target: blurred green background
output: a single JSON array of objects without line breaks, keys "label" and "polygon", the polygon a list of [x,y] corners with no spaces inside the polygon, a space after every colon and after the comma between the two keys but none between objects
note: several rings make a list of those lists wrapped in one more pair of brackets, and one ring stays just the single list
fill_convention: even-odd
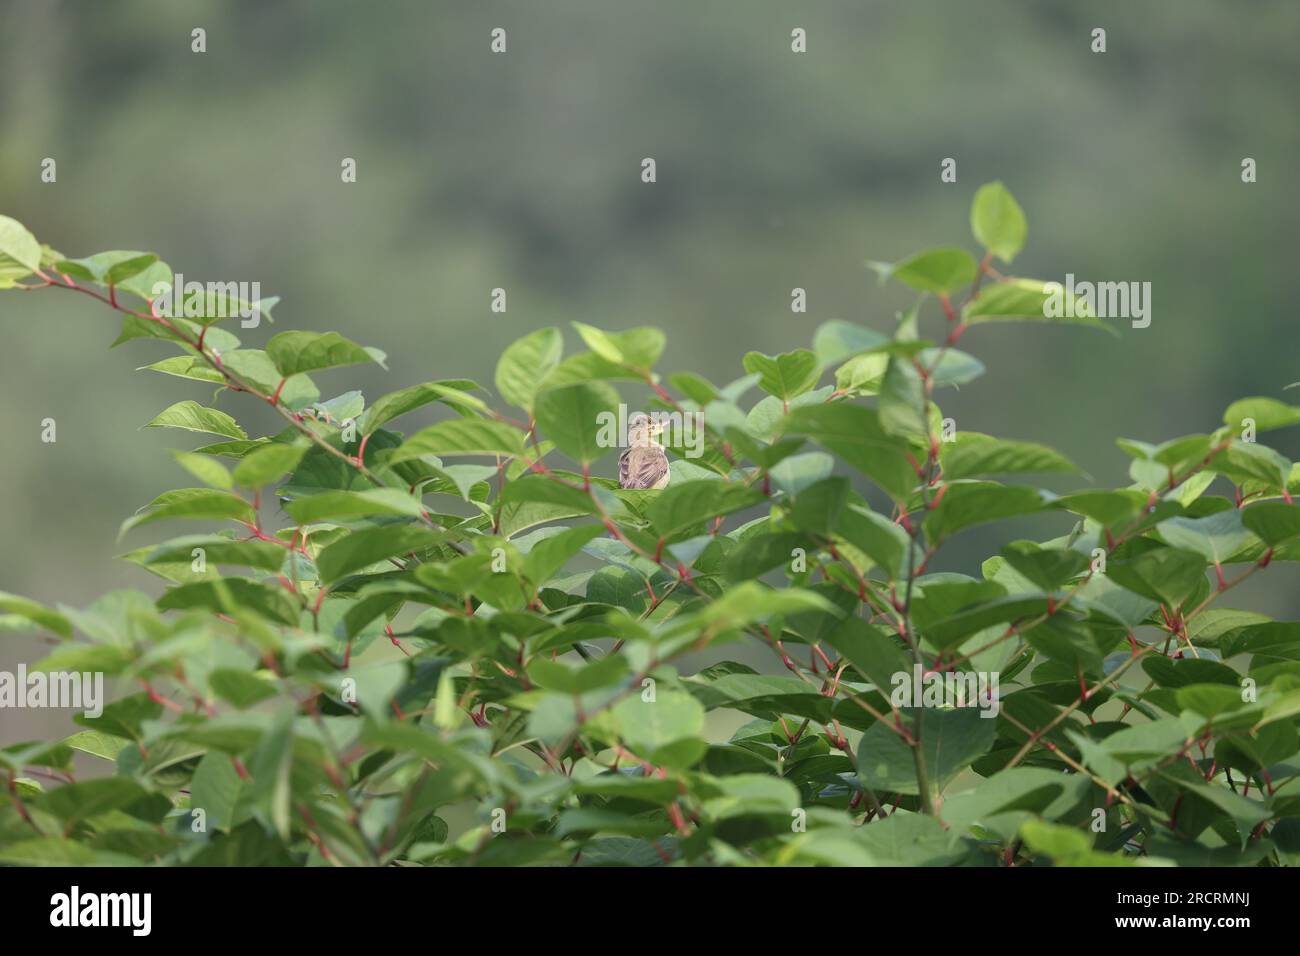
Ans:
[{"label": "blurred green background", "polygon": [[[980,183],[1001,178],[1025,207],[1031,230],[1016,275],[1152,282],[1153,325],[1114,336],[1031,324],[979,329],[961,343],[989,366],[986,377],[941,400],[960,428],[1047,442],[1069,454],[1101,483],[1127,482],[1117,435],[1153,441],[1214,427],[1234,397],[1273,394],[1300,377],[1295,308],[1300,4],[1296,0],[1060,3],[864,2],[525,0],[517,2],[117,2],[10,0],[0,7],[0,207],[68,256],[116,248],[154,250],[189,278],[261,282],[264,295],[282,295],[275,326],[240,333],[255,348],[278,328],[331,329],[389,351],[391,372],[355,369],[316,376],[327,395],[360,386],[368,396],[439,376],[490,380],[499,349],[527,331],[576,319],[610,329],[656,324],[670,335],[661,371],[693,370],[722,383],[740,375],[742,352],[806,346],[820,321],[843,317],[887,330],[908,296],[879,286],[863,262],[969,239],[968,203]],[[108,352],[119,322],[90,299],[51,293],[0,295],[0,589],[81,606],[109,588],[158,586],[140,570],[110,557],[144,540],[116,541],[119,522],[160,491],[189,481],[167,454],[181,434],[138,429],[166,405],[211,391],[136,368],[170,353],[139,341]],[[1290,569],[1238,602],[1283,616],[1300,610]],[[999,542],[972,534],[954,553],[968,571]],[[253,427],[274,427],[249,401],[225,395],[218,402]],[[808,289],[808,314],[790,313],[790,289]],[[507,289],[508,313],[489,311],[490,289]],[[358,183],[339,181],[344,156],[358,160]],[[489,52],[492,28],[507,30],[508,53]],[[1258,183],[1241,183],[1242,157],[1258,161]],[[958,160],[958,183],[939,181],[944,157]],[[645,156],[658,161],[658,183],[639,181]],[[57,419],[57,444],[39,441],[44,417]],[[1090,52],[1092,28],[1107,29],[1107,53]],[[43,158],[57,159],[58,183],[40,182]],[[807,30],[808,52],[790,52],[792,28]],[[192,28],[207,30],[207,53],[190,52]],[[1300,447],[1284,434],[1277,447],[1295,457]]]}]

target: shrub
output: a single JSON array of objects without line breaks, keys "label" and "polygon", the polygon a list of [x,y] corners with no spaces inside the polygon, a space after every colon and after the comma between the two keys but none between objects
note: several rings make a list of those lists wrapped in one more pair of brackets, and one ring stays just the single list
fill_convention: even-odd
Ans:
[{"label": "shrub", "polygon": [[[147,367],[267,404],[285,421],[278,434],[250,438],[228,412],[182,400],[148,423],[209,436],[175,459],[199,484],[160,494],[122,528],[187,518],[225,529],[136,548],[123,557],[167,582],[160,598],[115,591],[82,611],[0,594],[6,617],[59,638],[41,670],[104,673],[122,693],[66,740],[9,745],[0,754],[11,800],[0,812],[0,860],[12,863],[325,864],[766,864],[1289,863],[1297,852],[1300,641],[1298,626],[1219,604],[1239,581],[1298,553],[1293,466],[1254,434],[1300,421],[1300,410],[1266,397],[1233,403],[1219,428],[1157,444],[1125,440],[1133,484],[1053,495],[1022,481],[1033,473],[1080,474],[1065,455],[1039,444],[953,430],[933,393],[972,380],[983,366],[955,346],[982,322],[1040,319],[1106,328],[1081,300],[1057,319],[1044,283],[1002,275],[1026,237],[1021,208],[999,183],[978,192],[971,221],[983,258],[950,246],[875,268],[921,294],[890,335],[838,320],[819,326],[810,349],[744,356],[745,377],[728,385],[653,371],[666,339],[653,327],[612,333],[573,323],[587,350],[564,358],[561,332],[542,328],[509,346],[495,370],[496,411],[477,382],[456,378],[417,384],[366,403],[356,390],[321,401],[314,375],[384,357],[333,332],[283,331],[248,349],[216,317],[258,309],[229,290],[193,290],[165,311],[158,296],[173,275],[155,256],[123,251],[67,260],[11,219],[0,219],[0,288],[83,292],[123,314],[122,339],[161,339],[178,353]],[[650,389],[649,412],[671,413],[672,481],[665,490],[622,489],[608,477],[619,440],[619,382]],[[970,527],[1029,515],[1060,534],[1045,541],[1011,540],[973,576],[930,570],[941,546]],[[406,436],[393,426],[433,407],[450,414]],[[103,774],[75,780],[74,751],[106,760]],[[934,341],[920,335],[922,307],[944,326]],[[759,650],[767,673],[730,659]]]}]

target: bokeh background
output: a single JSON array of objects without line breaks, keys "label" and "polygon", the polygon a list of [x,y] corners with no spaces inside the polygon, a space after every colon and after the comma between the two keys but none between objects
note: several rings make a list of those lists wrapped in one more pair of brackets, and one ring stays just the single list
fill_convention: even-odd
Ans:
[{"label": "bokeh background", "polygon": [[[980,329],[962,342],[989,367],[986,377],[942,399],[960,428],[1047,442],[1069,454],[1101,483],[1125,484],[1127,463],[1115,436],[1154,441],[1215,427],[1229,401],[1247,394],[1277,395],[1300,376],[1297,306],[1300,3],[1295,1],[877,2],[518,0],[352,2],[4,0],[0,4],[0,208],[70,257],[115,248],[153,250],[190,278],[261,282],[264,295],[282,295],[276,326],[240,333],[255,348],[278,328],[331,329],[388,351],[390,369],[320,373],[326,395],[359,386],[370,396],[424,379],[466,376],[489,382],[498,351],[526,331],[577,320],[613,329],[653,323],[670,335],[661,371],[693,370],[722,383],[739,375],[742,352],[807,346],[818,323],[837,317],[888,329],[907,296],[877,285],[864,260],[898,258],[930,244],[969,245],[969,200],[981,182],[1003,179],[1030,219],[1029,243],[1013,272],[1036,277],[1152,282],[1153,324],[1115,336],[1031,324]],[[139,427],[181,397],[210,401],[210,390],[134,369],[171,353],[139,341],[109,352],[119,322],[92,300],[56,293],[0,294],[0,589],[81,607],[109,588],[159,586],[139,569],[111,558],[144,540],[116,541],[120,521],[160,491],[187,481],[165,450],[185,445],[179,434]],[[1289,567],[1234,602],[1281,616],[1300,614]],[[30,638],[0,634],[0,668],[42,656]],[[1000,543],[972,533],[949,560],[969,571]],[[236,396],[221,397],[243,422],[273,426]],[[790,289],[808,289],[808,314],[790,313]],[[489,311],[490,289],[507,289],[508,313]],[[489,32],[507,30],[508,53],[490,53]],[[342,158],[357,159],[358,183],[340,182]],[[44,417],[57,419],[58,443],[39,441]],[[639,181],[645,156],[658,161],[658,183]],[[958,182],[939,181],[943,158],[958,160]],[[1107,29],[1107,53],[1090,52],[1092,28]],[[57,159],[57,184],[40,182],[43,158]],[[1242,158],[1258,161],[1258,183],[1241,182]],[[790,52],[792,28],[807,30],[808,52]],[[21,716],[5,715],[0,742],[14,740]],[[207,53],[191,53],[192,28],[207,30]],[[1297,439],[1280,435],[1279,450],[1300,456]]]}]

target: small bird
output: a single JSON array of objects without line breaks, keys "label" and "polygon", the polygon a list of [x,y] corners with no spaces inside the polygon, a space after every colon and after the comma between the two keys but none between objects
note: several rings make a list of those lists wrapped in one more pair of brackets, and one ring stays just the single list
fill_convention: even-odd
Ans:
[{"label": "small bird", "polygon": [[625,489],[663,489],[670,481],[669,461],[663,448],[654,438],[664,430],[663,422],[653,421],[645,413],[637,412],[628,419],[628,435],[629,447],[619,456],[619,485]]}]

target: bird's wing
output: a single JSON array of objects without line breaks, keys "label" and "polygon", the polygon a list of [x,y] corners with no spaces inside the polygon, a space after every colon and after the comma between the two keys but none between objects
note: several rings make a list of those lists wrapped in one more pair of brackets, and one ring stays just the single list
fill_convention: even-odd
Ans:
[{"label": "bird's wing", "polygon": [[618,480],[621,488],[626,488],[628,487],[630,448],[620,454],[618,461]]},{"label": "bird's wing", "polygon": [[620,487],[628,489],[649,489],[659,486],[668,475],[669,463],[666,455],[662,449],[657,447],[633,447],[626,450],[619,458],[619,475]]}]

